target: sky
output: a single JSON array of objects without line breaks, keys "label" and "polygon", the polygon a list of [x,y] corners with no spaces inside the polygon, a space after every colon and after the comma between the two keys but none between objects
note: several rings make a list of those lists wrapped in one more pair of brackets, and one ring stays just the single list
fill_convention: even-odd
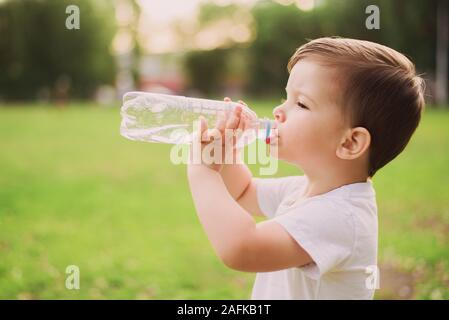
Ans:
[{"label": "sky", "polygon": [[139,6],[140,4],[145,14],[157,23],[167,23],[175,19],[181,19],[186,17],[195,15],[199,6],[203,2],[213,2],[219,5],[227,5],[233,3],[244,4],[248,4],[250,5],[256,2],[256,0],[215,0],[211,1],[199,0],[139,0]]},{"label": "sky", "polygon": [[[139,3],[147,15],[157,22],[168,22],[175,19],[195,14],[198,7],[201,2],[214,2],[219,5],[227,5],[233,3],[248,5],[254,4],[257,0],[138,0]],[[313,0],[275,0],[278,2],[285,5],[296,3],[299,8],[303,10],[308,10],[312,9],[315,1]]]}]

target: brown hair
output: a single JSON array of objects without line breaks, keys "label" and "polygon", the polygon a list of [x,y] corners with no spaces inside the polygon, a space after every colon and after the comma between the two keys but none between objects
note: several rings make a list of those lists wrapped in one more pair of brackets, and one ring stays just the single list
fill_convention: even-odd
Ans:
[{"label": "brown hair", "polygon": [[299,60],[308,57],[317,58],[323,64],[337,68],[339,76],[342,80],[343,88],[339,103],[343,108],[344,114],[351,127],[364,127],[371,133],[371,144],[369,148],[369,166],[368,175],[372,178],[376,171],[392,160],[403,151],[419,123],[425,105],[424,98],[424,80],[416,74],[414,64],[402,54],[388,47],[373,42],[343,38],[327,37],[313,40],[298,48],[290,59],[287,67],[289,72]]}]

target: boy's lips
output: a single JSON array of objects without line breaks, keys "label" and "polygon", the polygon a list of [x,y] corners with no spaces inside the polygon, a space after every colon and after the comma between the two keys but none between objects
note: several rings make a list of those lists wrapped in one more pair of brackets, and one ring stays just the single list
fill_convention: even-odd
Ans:
[{"label": "boy's lips", "polygon": [[270,140],[270,145],[277,143],[278,143],[280,136],[279,137],[279,132],[276,125],[274,125],[272,130],[271,130],[269,138]]},{"label": "boy's lips", "polygon": [[270,137],[270,145],[278,144],[279,140],[279,136],[274,136],[276,137]]}]

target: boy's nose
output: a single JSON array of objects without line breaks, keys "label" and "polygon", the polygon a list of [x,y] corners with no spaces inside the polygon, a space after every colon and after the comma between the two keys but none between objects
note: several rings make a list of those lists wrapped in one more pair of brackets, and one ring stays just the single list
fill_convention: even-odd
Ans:
[{"label": "boy's nose", "polygon": [[281,108],[281,106],[277,106],[273,111],[273,114],[276,121],[280,122],[284,122],[285,120],[285,116],[284,112]]}]

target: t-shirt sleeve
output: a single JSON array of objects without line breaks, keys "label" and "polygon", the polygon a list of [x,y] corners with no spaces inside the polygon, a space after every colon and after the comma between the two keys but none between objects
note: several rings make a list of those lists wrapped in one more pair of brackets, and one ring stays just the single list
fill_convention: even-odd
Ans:
[{"label": "t-shirt sleeve", "polygon": [[303,176],[287,176],[289,177],[273,178],[255,178],[257,198],[258,203],[260,208],[264,215],[270,218],[274,217],[277,209],[284,198],[293,188],[297,187],[297,184],[303,180]]},{"label": "t-shirt sleeve", "polygon": [[324,274],[335,268],[349,258],[353,250],[355,234],[353,219],[347,208],[342,204],[338,204],[326,199],[315,199],[306,202],[301,206],[287,213],[276,216],[274,220],[286,229],[286,230],[312,258],[314,262],[305,266],[300,267],[306,275],[313,279],[317,279]]}]

